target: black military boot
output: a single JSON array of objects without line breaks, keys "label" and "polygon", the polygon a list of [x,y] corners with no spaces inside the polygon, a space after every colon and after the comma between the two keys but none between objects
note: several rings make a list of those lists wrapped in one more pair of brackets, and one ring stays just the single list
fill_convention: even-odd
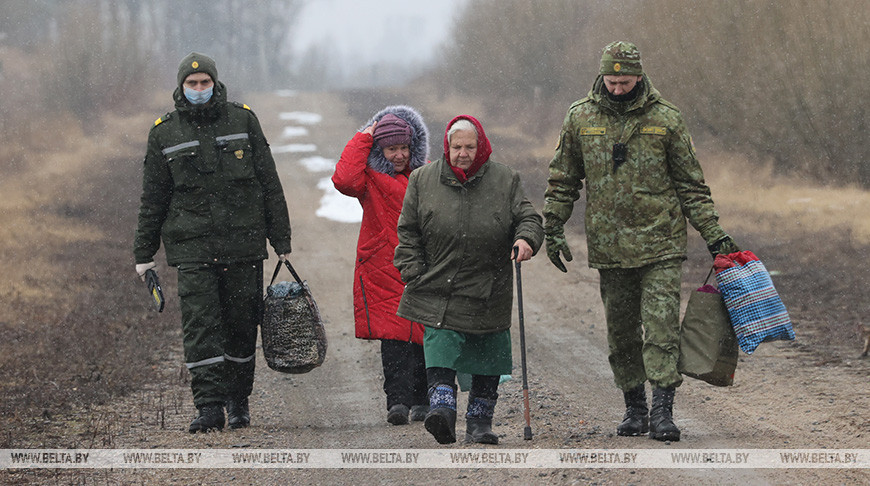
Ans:
[{"label": "black military boot", "polygon": [[225,423],[223,404],[219,402],[214,402],[197,407],[198,415],[191,423],[189,427],[189,432],[192,433],[200,432],[204,433],[216,430],[222,430]]},{"label": "black military boot", "polygon": [[229,399],[226,405],[227,417],[227,424],[230,429],[236,429],[248,427],[250,424],[249,402],[247,397],[240,399]]},{"label": "black military boot", "polygon": [[641,384],[630,390],[623,392],[626,409],[623,420],[617,427],[617,435],[622,436],[638,436],[648,433],[649,429],[649,417],[644,385],[642,382]]},{"label": "black military boot", "polygon": [[456,442],[455,426],[456,422],[456,385],[439,384],[430,388],[428,393],[430,402],[430,409],[424,420],[424,425],[426,429],[436,440],[439,444],[447,444]]},{"label": "black military boot", "polygon": [[650,438],[662,441],[680,441],[680,431],[674,423],[672,410],[675,393],[675,388],[654,388],[652,396],[652,408],[650,414],[650,427],[649,434]]},{"label": "black military boot", "polygon": [[486,399],[470,395],[466,415],[466,424],[467,426],[465,440],[467,442],[487,444],[498,444],[498,437],[492,430],[492,425],[494,409],[498,398]]}]

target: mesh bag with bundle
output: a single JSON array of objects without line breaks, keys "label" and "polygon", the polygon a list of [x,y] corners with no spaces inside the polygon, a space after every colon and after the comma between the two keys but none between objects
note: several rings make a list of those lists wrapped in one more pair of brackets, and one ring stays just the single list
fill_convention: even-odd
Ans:
[{"label": "mesh bag with bundle", "polygon": [[267,364],[272,370],[293,374],[306,373],[321,365],[326,357],[327,339],[320,314],[306,281],[302,281],[288,261],[283,262],[291,272],[296,281],[274,283],[282,264],[279,260],[264,299],[264,317],[261,326],[262,347]]}]

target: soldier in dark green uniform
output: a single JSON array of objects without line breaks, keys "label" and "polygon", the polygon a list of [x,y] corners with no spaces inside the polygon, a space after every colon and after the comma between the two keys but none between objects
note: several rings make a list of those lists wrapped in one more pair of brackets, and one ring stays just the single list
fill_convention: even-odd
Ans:
[{"label": "soldier in dark green uniform", "polygon": [[198,415],[188,427],[191,433],[224,428],[226,407],[229,428],[247,427],[250,422],[248,400],[253,384],[257,330],[263,311],[263,259],[267,258],[266,239],[283,261],[291,251],[291,229],[283,191],[269,147],[256,116],[246,105],[227,102],[226,86],[219,81],[214,60],[194,52],[183,59],[178,70],[178,87],[173,94],[176,110],[158,119],[150,131],[144,164],[143,189],[134,246],[136,270],[140,276],[155,265],[153,260],[162,238],[168,265],[177,267],[185,358]]},{"label": "soldier in dark green uniform", "polygon": [[[604,47],[599,74],[588,96],[572,104],[564,120],[558,147],[551,162],[544,209],[547,255],[555,266],[566,272],[561,256],[570,262],[572,258],[562,230],[586,180],[586,210],[585,217],[589,266],[598,269],[608,329],[609,360],[617,386],[624,392],[626,413],[616,433],[629,436],[647,434],[657,440],[680,440],[680,431],[673,422],[672,409],[675,389],[683,380],[678,372],[681,263],[686,258],[687,220],[701,234],[713,255],[740,250],[722,229],[680,110],[662,98],[642,69],[640,54],[635,44],[618,41]],[[644,385],[648,380],[653,388],[652,409],[648,409]]]}]

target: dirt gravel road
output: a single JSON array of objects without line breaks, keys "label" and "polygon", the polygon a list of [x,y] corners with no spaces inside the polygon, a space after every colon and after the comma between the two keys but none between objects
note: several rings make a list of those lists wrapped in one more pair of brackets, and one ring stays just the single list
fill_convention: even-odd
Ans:
[{"label": "dirt gravel road", "polygon": [[[870,452],[870,360],[856,359],[847,344],[821,349],[813,345],[824,332],[822,325],[802,327],[798,317],[822,324],[810,311],[795,312],[797,343],[764,343],[753,356],[741,355],[734,387],[716,388],[688,378],[676,395],[675,416],[684,436],[679,443],[670,444],[639,438],[616,437],[614,431],[622,413],[621,395],[614,386],[606,355],[605,325],[597,285],[598,275],[585,265],[585,241],[576,220],[569,241],[575,257],[567,275],[557,271],[542,254],[522,266],[533,440],[524,441],[517,325],[513,328],[515,377],[502,385],[495,420],[501,443],[485,450],[520,449],[791,449],[795,448],[860,449]],[[181,362],[179,332],[160,350],[155,383],[102,406],[112,418],[109,447],[148,449],[276,449],[466,449],[465,444],[439,446],[419,423],[396,427],[386,424],[378,344],[353,338],[351,283],[358,224],[336,222],[316,216],[323,192],[317,183],[331,173],[306,170],[298,161],[315,155],[336,160],[345,142],[367,117],[349,115],[376,111],[375,101],[348,106],[339,95],[298,93],[294,96],[261,95],[246,101],[258,114],[273,147],[294,143],[316,145],[315,152],[282,152],[275,156],[289,202],[293,235],[292,262],[302,277],[308,281],[325,320],[330,344],[325,365],[305,375],[284,375],[267,369],[260,353],[252,403],[252,424],[249,429],[191,436],[185,430],[194,412]],[[470,468],[466,469],[235,469],[199,470],[175,469],[68,471],[6,471],[0,478],[9,483],[86,484],[275,484],[431,484],[437,482],[483,484],[870,484],[870,471],[863,469],[498,469]],[[695,280],[702,280],[709,258],[699,241],[694,239],[683,288],[687,296]],[[283,128],[296,123],[281,120],[280,114],[295,111],[322,115],[321,122],[305,126],[309,134],[282,140]],[[437,149],[445,114],[419,100],[398,97],[377,102],[422,105]],[[179,320],[172,272],[162,265],[169,308],[158,318]],[[762,249],[768,244],[763,237],[741,230],[734,238]],[[540,171],[533,171],[525,182],[528,188],[540,188]],[[137,171],[130,170],[129,190],[137,194]],[[493,136],[494,156],[498,157],[502,146],[498,136]],[[267,279],[275,261],[266,261]],[[533,194],[537,209],[541,208],[540,195]],[[798,271],[783,265],[782,272]],[[464,394],[458,408],[464,409]]]}]

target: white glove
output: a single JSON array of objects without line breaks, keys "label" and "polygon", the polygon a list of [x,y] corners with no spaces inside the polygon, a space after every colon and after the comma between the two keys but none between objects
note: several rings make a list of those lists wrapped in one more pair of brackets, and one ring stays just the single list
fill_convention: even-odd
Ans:
[{"label": "white glove", "polygon": [[142,264],[136,264],[135,267],[137,273],[142,281],[146,280],[145,279],[145,272],[150,269],[155,268],[156,266],[155,262],[151,262]]},{"label": "white glove", "polygon": [[284,253],[286,254],[282,254],[278,255],[280,261],[283,262],[287,261],[289,259],[290,253]]}]

